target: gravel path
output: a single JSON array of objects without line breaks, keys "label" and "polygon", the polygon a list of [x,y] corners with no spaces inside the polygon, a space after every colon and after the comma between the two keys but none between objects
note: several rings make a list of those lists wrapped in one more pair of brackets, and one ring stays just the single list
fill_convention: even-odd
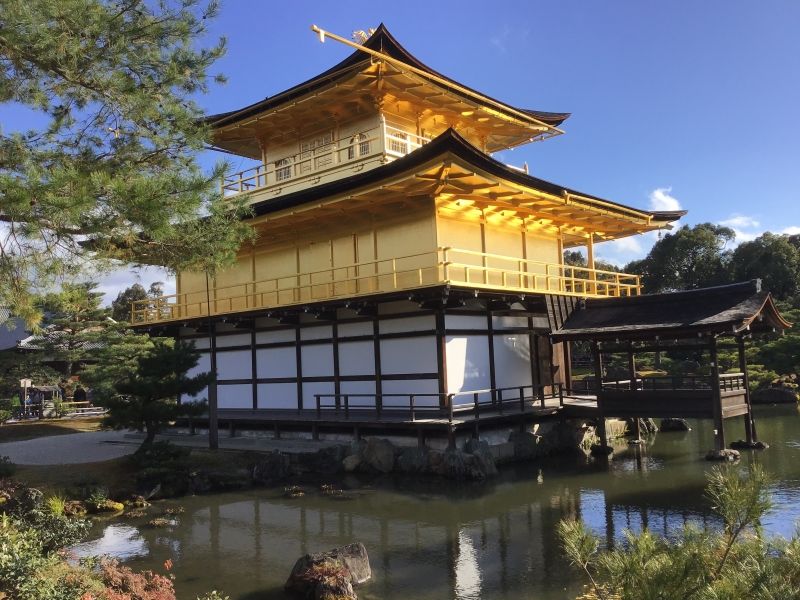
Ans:
[{"label": "gravel path", "polygon": [[110,460],[133,453],[139,445],[125,440],[126,431],[97,431],[44,437],[21,441],[0,443],[0,456],[8,456],[13,463],[21,465],[42,465],[83,464]]}]

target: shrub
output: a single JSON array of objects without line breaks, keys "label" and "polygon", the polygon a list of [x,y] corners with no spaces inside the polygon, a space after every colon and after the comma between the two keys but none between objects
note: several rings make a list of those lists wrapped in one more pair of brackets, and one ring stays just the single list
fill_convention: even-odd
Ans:
[{"label": "shrub", "polygon": [[122,565],[115,559],[100,559],[100,577],[106,588],[102,597],[105,600],[176,600],[172,578],[149,571],[135,572],[129,568]]},{"label": "shrub", "polygon": [[63,516],[65,513],[66,499],[57,495],[53,495],[48,497],[45,501],[46,506],[52,515],[57,516]]},{"label": "shrub", "polygon": [[215,590],[208,593],[201,597],[197,597],[197,600],[230,600],[230,597]]},{"label": "shrub", "polygon": [[720,530],[704,530],[687,525],[668,541],[645,530],[637,534],[627,531],[625,543],[612,550],[600,551],[600,541],[580,521],[562,521],[557,528],[564,550],[571,563],[583,572],[591,586],[585,599],[618,600],[673,598],[696,600],[727,598],[773,599],[798,597],[796,581],[800,581],[800,538],[797,534],[790,541],[765,538],[760,522],[772,504],[767,489],[769,480],[759,466],[752,466],[746,471],[733,467],[714,469],[709,476],[707,495],[722,524]]},{"label": "shrub", "polygon": [[6,479],[12,477],[16,472],[16,465],[12,462],[8,456],[0,456],[0,479]]}]

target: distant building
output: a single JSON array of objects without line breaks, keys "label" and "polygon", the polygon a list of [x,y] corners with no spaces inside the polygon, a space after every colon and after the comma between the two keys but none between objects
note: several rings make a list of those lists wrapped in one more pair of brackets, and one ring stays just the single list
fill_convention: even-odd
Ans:
[{"label": "distant building", "polygon": [[12,316],[11,312],[8,308],[0,306],[0,352],[16,348],[19,342],[30,336],[25,323],[22,319]]}]

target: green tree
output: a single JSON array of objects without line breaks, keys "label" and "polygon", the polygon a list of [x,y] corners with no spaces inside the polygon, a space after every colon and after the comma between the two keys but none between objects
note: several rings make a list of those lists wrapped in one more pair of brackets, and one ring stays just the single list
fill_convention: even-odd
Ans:
[{"label": "green tree", "polygon": [[43,327],[40,333],[31,344],[40,362],[57,365],[64,377],[68,378],[75,374],[87,359],[94,359],[94,353],[103,342],[103,332],[114,324],[109,320],[110,310],[101,306],[103,294],[95,291],[97,284],[90,282],[75,284],[65,284],[59,292],[51,292],[44,296],[39,305],[44,315]]},{"label": "green tree", "polygon": [[188,374],[197,366],[200,355],[193,345],[180,340],[175,341],[162,338],[152,338],[152,349],[135,358],[135,367],[114,385],[115,393],[101,402],[110,410],[106,421],[109,425],[118,428],[130,427],[146,431],[146,436],[142,448],[151,445],[157,433],[164,425],[189,412],[194,414],[203,401],[178,404],[178,398],[183,395],[194,396],[201,392],[213,379],[212,373]]},{"label": "green tree", "polygon": [[71,281],[89,265],[159,263],[173,270],[186,269],[210,272],[233,261],[242,240],[253,233],[241,219],[245,203],[225,201],[217,184],[225,166],[204,174],[195,157],[210,137],[194,98],[208,90],[211,66],[224,52],[224,40],[203,48],[207,20],[218,12],[215,0],[203,8],[194,0],[5,0],[0,3],[0,104],[17,104],[32,110],[43,124],[35,130],[14,132],[0,131],[0,303],[33,325],[41,318],[34,297],[57,281]]},{"label": "green tree", "polygon": [[129,322],[130,320],[133,302],[145,300],[149,298],[156,298],[163,295],[163,282],[153,282],[147,290],[139,283],[135,283],[118,294],[116,299],[112,301],[112,318],[118,322]]},{"label": "green tree", "polygon": [[698,288],[729,283],[730,279],[728,267],[731,252],[725,248],[736,237],[732,229],[704,222],[693,227],[684,226],[658,240],[645,258],[628,264],[623,271],[642,275],[642,283],[648,293]]},{"label": "green tree", "polygon": [[787,235],[778,235],[767,232],[754,240],[740,244],[733,252],[730,266],[733,280],[740,281],[761,278],[766,289],[770,291],[776,298],[785,299],[796,296],[800,285],[800,252]]},{"label": "green tree", "polygon": [[769,479],[758,465],[753,465],[747,471],[734,467],[713,470],[709,476],[707,496],[722,525],[719,530],[702,530],[689,525],[665,540],[644,529],[641,533],[626,532],[626,542],[613,550],[601,550],[598,538],[579,521],[562,521],[559,525],[559,533],[565,553],[573,565],[583,572],[590,584],[590,592],[582,597],[606,600],[656,600],[678,598],[685,600],[707,600],[727,598],[745,598],[757,600],[791,599],[800,597],[797,584],[800,579],[800,563],[797,559],[800,543],[798,535],[788,541],[766,537],[761,527],[761,521],[770,508]]}]

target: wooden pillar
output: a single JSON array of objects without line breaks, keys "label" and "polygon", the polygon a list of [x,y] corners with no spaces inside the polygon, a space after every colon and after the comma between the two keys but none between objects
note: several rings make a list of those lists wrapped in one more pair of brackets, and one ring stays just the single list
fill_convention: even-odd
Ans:
[{"label": "wooden pillar", "polygon": [[592,295],[597,293],[595,266],[594,245],[593,233],[590,232],[587,243],[587,265],[590,270],[589,277],[591,283],[589,287],[589,291]]},{"label": "wooden pillar", "polygon": [[718,360],[716,335],[710,336],[709,346],[711,365],[711,375],[712,403],[715,433],[715,448],[718,452],[724,450],[726,446],[724,432],[719,378],[720,374]]},{"label": "wooden pillar", "polygon": [[[635,357],[633,351],[633,344],[630,340],[628,343],[628,367],[630,384],[629,382],[629,389],[632,393],[636,393],[637,386],[636,385],[636,376]],[[634,419],[634,433],[637,441],[641,441],[641,430],[640,419],[637,415]]]},{"label": "wooden pillar", "polygon": [[605,415],[603,410],[602,395],[602,357],[600,345],[596,340],[592,344],[592,350],[594,366],[597,403],[598,411],[598,432],[600,439],[600,446],[608,447],[605,422]]},{"label": "wooden pillar", "polygon": [[496,371],[494,351],[494,333],[492,312],[489,308],[489,304],[487,302],[487,333],[489,365],[489,369],[491,396],[492,403],[495,403],[497,400],[495,391],[498,387],[496,379]]},{"label": "wooden pillar", "polygon": [[217,377],[216,344],[215,324],[211,314],[210,293],[210,282],[209,275],[206,273],[206,294],[207,298],[209,347],[210,371],[214,377],[208,387],[208,424],[209,448],[215,450],[219,448],[218,427],[218,410]]},{"label": "wooden pillar", "polygon": [[571,386],[572,382],[571,373],[571,342],[567,341],[563,341],[562,344],[563,357],[562,378],[562,384],[565,390],[569,393],[571,393]]},{"label": "wooden pillar", "polygon": [[744,339],[740,334],[737,338],[737,342],[739,369],[743,375],[743,382],[747,412],[744,416],[746,440],[750,445],[758,441],[755,423],[753,418],[749,387],[749,377],[745,352]]},{"label": "wooden pillar", "polygon": [[447,408],[447,401],[446,397],[447,391],[446,345],[446,334],[445,311],[444,304],[441,308],[437,308],[435,312],[436,345],[437,349],[438,394],[439,393],[440,408],[444,409]]}]

